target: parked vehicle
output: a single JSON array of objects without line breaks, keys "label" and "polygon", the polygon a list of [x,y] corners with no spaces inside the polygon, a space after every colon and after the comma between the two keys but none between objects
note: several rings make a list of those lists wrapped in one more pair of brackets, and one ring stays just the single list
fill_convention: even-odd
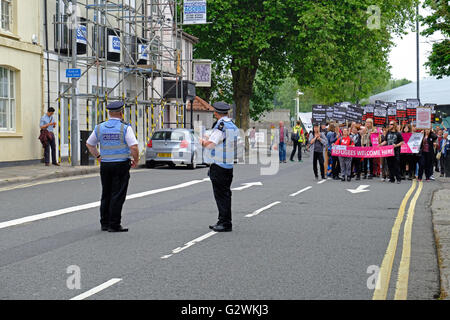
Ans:
[{"label": "parked vehicle", "polygon": [[197,134],[192,129],[177,128],[175,129],[160,129],[155,131],[152,136],[147,145],[146,152],[146,164],[147,168],[153,168],[158,164],[166,164],[173,168],[176,164],[186,165],[191,169],[195,169],[198,164],[204,164],[204,160],[203,149],[200,144]]}]

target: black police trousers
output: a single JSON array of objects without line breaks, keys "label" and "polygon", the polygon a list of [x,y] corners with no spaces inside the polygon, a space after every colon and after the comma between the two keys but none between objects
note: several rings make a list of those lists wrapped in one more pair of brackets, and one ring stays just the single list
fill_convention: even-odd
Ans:
[{"label": "black police trousers", "polygon": [[131,165],[130,161],[128,160],[123,162],[101,162],[100,169],[100,174],[102,186],[102,192],[100,210],[100,222],[102,226],[106,226],[112,228],[118,228],[121,223],[121,211],[126,197],[130,175],[129,173]]},{"label": "black police trousers", "polygon": [[213,188],[214,195],[218,209],[219,213],[218,218],[218,224],[224,225],[225,227],[232,226],[231,201],[232,193],[230,189],[233,177],[233,169],[226,169],[219,166],[215,164],[211,164],[209,172],[209,176],[211,180]]}]

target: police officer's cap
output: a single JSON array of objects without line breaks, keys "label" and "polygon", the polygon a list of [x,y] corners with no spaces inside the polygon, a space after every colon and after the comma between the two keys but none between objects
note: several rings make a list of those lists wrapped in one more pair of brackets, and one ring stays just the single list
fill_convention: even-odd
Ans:
[{"label": "police officer's cap", "polygon": [[120,111],[123,107],[124,106],[124,102],[122,101],[114,101],[106,106],[106,110],[107,109],[110,111]]},{"label": "police officer's cap", "polygon": [[217,102],[213,104],[213,108],[214,108],[216,112],[221,113],[227,113],[231,108],[231,106],[225,102],[221,101],[222,102]]}]

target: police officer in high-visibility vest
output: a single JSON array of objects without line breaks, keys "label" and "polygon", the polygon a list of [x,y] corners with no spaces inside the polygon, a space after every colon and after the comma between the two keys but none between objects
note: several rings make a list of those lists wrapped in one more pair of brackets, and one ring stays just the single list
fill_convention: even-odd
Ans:
[{"label": "police officer in high-visibility vest", "polygon": [[[125,201],[130,175],[130,167],[135,168],[139,160],[139,155],[138,142],[133,131],[131,126],[123,122],[123,111],[124,103],[120,101],[110,103],[106,108],[109,110],[109,120],[98,124],[88,139],[86,145],[92,155],[100,161],[100,173],[102,188],[100,215],[101,230],[112,232],[125,232],[129,230],[121,226],[121,213],[123,205]],[[96,147],[98,142],[100,145],[100,153]]]},{"label": "police officer in high-visibility vest", "polygon": [[232,231],[232,223],[231,200],[232,193],[230,189],[233,177],[233,168],[237,139],[239,132],[237,127],[228,116],[231,106],[224,102],[218,102],[213,105],[215,110],[214,115],[218,120],[213,129],[212,133],[208,139],[200,139],[202,146],[211,150],[211,159],[212,163],[209,170],[209,176],[212,183],[214,195],[219,212],[218,217],[218,222],[214,225],[210,225],[209,228],[217,232],[221,232]]},{"label": "police officer in high-visibility vest", "polygon": [[297,147],[298,149],[298,161],[302,163],[302,151],[301,149],[303,144],[305,140],[304,135],[303,128],[302,128],[299,120],[297,120],[296,125],[295,127],[294,125],[292,136],[291,134],[291,139],[293,143],[293,149],[290,158],[290,160],[292,163],[296,152]]}]

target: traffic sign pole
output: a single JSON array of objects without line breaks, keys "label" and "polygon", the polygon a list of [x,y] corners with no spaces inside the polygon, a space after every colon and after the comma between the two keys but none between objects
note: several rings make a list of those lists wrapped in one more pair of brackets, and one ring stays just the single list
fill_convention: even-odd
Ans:
[{"label": "traffic sign pole", "polygon": [[[76,167],[79,163],[79,133],[78,110],[77,88],[78,82],[78,78],[74,77],[72,79],[72,116],[71,125],[73,132],[72,131],[71,148],[72,152],[71,157],[71,165]],[[77,10],[78,0],[72,0],[72,64],[72,68],[77,69],[77,37],[78,23]]]}]

